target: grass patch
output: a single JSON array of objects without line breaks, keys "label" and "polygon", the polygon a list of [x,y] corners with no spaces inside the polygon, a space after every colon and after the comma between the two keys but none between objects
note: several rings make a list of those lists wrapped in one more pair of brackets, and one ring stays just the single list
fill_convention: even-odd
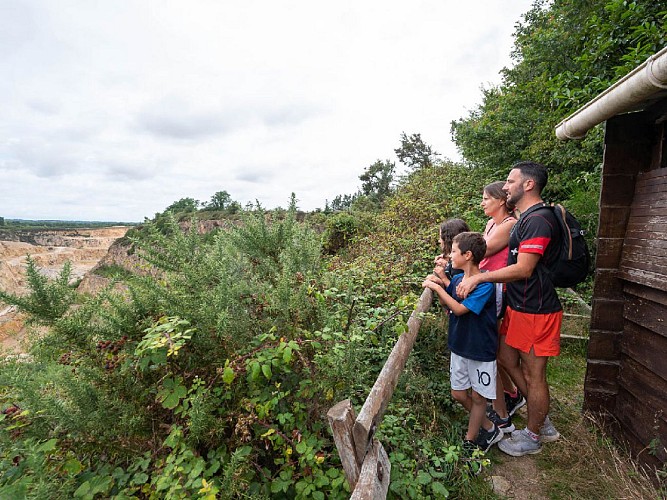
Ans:
[{"label": "grass patch", "polygon": [[128,271],[120,265],[114,264],[109,265],[104,265],[99,267],[94,270],[94,274],[110,279],[128,279],[133,276],[131,272]]},{"label": "grass patch", "polygon": [[546,445],[537,459],[538,466],[544,474],[549,498],[558,499],[583,498],[611,498],[644,499],[660,497],[645,473],[630,459],[628,454],[621,450],[605,436],[592,415],[582,413],[583,389],[586,367],[587,341],[571,340],[563,341],[561,355],[550,360],[548,370],[552,400],[551,415],[563,437],[556,443]]},{"label": "grass patch", "polygon": [[599,426],[592,415],[579,413],[575,416],[564,414],[571,419],[560,425],[564,435],[561,441],[551,446],[545,446],[544,451],[538,459],[538,465],[544,473],[550,498],[557,499],[584,498],[613,498],[638,499],[665,498],[653,486],[647,474],[630,459],[625,451],[621,450],[599,430]]}]

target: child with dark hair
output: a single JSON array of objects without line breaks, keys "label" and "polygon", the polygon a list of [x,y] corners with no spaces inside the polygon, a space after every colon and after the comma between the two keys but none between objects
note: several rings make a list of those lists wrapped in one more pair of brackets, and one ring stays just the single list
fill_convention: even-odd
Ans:
[{"label": "child with dark hair", "polygon": [[453,268],[449,257],[451,252],[453,240],[455,236],[461,233],[470,231],[470,228],[464,220],[457,218],[452,218],[445,221],[440,225],[439,232],[439,244],[442,253],[435,258],[435,267],[433,273],[429,278],[439,284],[446,287],[451,279],[452,275],[460,273],[461,271]]},{"label": "child with dark hair", "polygon": [[486,451],[503,437],[502,431],[486,417],[486,399],[495,399],[497,333],[495,288],[493,284],[485,283],[483,287],[479,286],[465,299],[461,299],[456,293],[456,288],[462,279],[470,277],[480,273],[479,263],[484,257],[486,250],[486,243],[481,233],[463,232],[453,238],[450,256],[452,266],[457,269],[461,269],[464,273],[453,275],[444,288],[430,275],[421,286],[431,289],[438,297],[441,304],[449,310],[448,345],[451,351],[450,368],[450,380],[453,398],[461,403],[470,415],[464,446],[469,451],[476,448]]}]

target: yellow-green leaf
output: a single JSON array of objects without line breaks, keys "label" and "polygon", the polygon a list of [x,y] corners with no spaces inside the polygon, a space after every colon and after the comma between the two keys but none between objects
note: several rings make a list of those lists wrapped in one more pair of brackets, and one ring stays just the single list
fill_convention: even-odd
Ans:
[{"label": "yellow-green leaf", "polygon": [[228,366],[224,368],[223,375],[223,382],[229,385],[232,383],[235,377],[235,373],[231,367]]}]

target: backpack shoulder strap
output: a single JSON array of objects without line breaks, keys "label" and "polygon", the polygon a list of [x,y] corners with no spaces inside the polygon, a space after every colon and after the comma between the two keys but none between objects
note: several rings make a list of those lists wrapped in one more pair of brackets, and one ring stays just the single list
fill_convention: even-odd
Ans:
[{"label": "backpack shoulder strap", "polygon": [[554,213],[558,220],[559,225],[561,228],[561,233],[565,236],[566,240],[565,242],[567,246],[568,250],[568,259],[572,259],[573,244],[572,239],[572,234],[569,228],[567,221],[567,213],[565,208],[560,204],[556,204],[552,207],[554,208]]},{"label": "backpack shoulder strap", "polygon": [[540,210],[546,209],[547,210],[553,211],[553,208],[546,203],[542,202],[532,206],[527,210],[523,213],[521,215],[516,225],[519,226],[519,224],[525,224],[530,215]]},{"label": "backpack shoulder strap", "polygon": [[523,218],[527,217],[530,214],[538,210],[545,209],[551,209],[551,208],[546,202],[542,202],[534,205],[527,209],[521,216]]},{"label": "backpack shoulder strap", "polygon": [[[562,233],[562,227],[560,221],[560,212],[562,209],[563,215],[562,221],[565,221],[564,213],[565,209],[560,205],[549,205],[546,201],[532,206],[522,214],[520,221],[526,221],[530,215],[541,210],[549,211],[557,219],[555,228],[554,229],[558,234]],[[540,258],[536,267],[536,271],[539,278],[542,282],[544,274],[548,270],[548,265],[544,262],[544,258]],[[560,239],[562,242],[562,237]]]}]

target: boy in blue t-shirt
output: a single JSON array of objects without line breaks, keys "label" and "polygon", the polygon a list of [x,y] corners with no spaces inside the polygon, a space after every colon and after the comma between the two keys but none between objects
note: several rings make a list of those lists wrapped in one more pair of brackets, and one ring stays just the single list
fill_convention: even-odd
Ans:
[{"label": "boy in blue t-shirt", "polygon": [[475,446],[485,451],[502,439],[503,433],[486,416],[487,399],[495,399],[496,363],[496,352],[498,343],[495,286],[491,283],[482,283],[465,299],[459,298],[455,290],[461,280],[480,273],[479,263],[483,258],[486,251],[486,243],[481,233],[465,232],[457,235],[452,242],[451,261],[454,268],[462,269],[464,273],[456,275],[444,282],[445,288],[441,287],[442,280],[434,276],[429,276],[422,285],[437,294],[441,304],[449,310],[448,345],[451,351],[450,370],[450,380],[453,398],[461,403],[469,413],[469,421],[464,447]]}]

